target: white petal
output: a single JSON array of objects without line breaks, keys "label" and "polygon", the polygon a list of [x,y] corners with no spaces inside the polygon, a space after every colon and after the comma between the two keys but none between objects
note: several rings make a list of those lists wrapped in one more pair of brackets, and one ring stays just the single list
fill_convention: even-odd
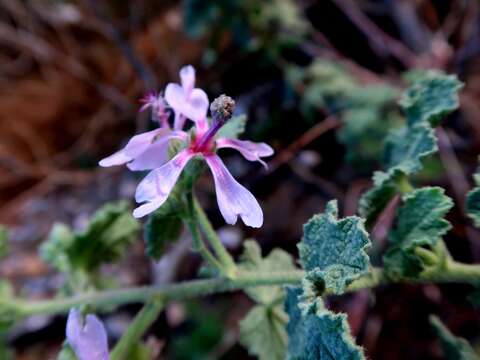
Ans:
[{"label": "white petal", "polygon": [[132,160],[132,158],[126,155],[124,149],[122,149],[117,152],[103,159],[99,162],[99,165],[103,167],[107,167],[121,165],[127,163]]},{"label": "white petal", "polygon": [[218,206],[226,222],[230,224],[235,224],[239,215],[247,226],[258,228],[263,225],[263,212],[254,196],[244,187],[237,182],[232,176],[221,160],[217,155],[212,155],[205,157],[214,177]]},{"label": "white petal", "polygon": [[127,144],[124,149],[126,155],[132,158],[135,158],[144,152],[153,142],[156,137],[161,136],[166,133],[167,129],[156,129],[151,131],[136,135],[131,138]]},{"label": "white petal", "polygon": [[195,87],[191,93],[188,99],[188,106],[185,107],[184,111],[184,115],[191,120],[196,121],[207,118],[206,117],[209,105],[208,95],[201,89]]}]

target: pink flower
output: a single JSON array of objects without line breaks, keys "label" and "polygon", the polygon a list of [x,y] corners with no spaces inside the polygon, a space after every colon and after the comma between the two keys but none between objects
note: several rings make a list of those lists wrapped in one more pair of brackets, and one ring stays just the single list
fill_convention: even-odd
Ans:
[{"label": "pink flower", "polygon": [[[258,144],[248,141],[221,138],[215,140],[215,134],[230,116],[233,111],[233,100],[223,95],[213,102],[211,107],[213,120],[212,126],[203,131],[198,131],[197,123],[197,136],[193,135],[188,139],[186,148],[165,164],[149,173],[138,185],[136,193],[136,202],[146,202],[134,210],[134,216],[138,218],[153,212],[165,202],[184,168],[193,157],[202,157],[207,163],[214,178],[218,206],[226,222],[230,224],[235,224],[239,215],[246,225],[253,227],[260,227],[263,223],[263,212],[254,196],[234,179],[216,152],[220,148],[232,148],[238,150],[247,160],[260,162],[266,164],[259,158],[273,155],[273,149],[265,143]],[[220,111],[229,110],[227,116]]]},{"label": "pink flower", "polygon": [[171,83],[167,85],[165,92],[165,98],[169,105],[175,112],[175,117],[174,128],[178,130],[182,128],[186,117],[187,118],[197,123],[197,127],[204,131],[207,126],[206,118],[209,102],[207,94],[201,89],[195,87],[195,70],[191,65],[187,65],[180,70],[180,74],[181,84]]},{"label": "pink flower", "polygon": [[158,122],[163,127],[169,127],[168,120],[169,115],[167,111],[167,104],[164,99],[161,95],[154,92],[150,92],[145,95],[140,101],[144,105],[138,110],[141,112],[151,108],[152,114],[152,119]]},{"label": "pink flower", "polygon": [[109,355],[107,335],[103,323],[94,315],[90,314],[85,317],[85,322],[79,310],[72,309],[69,314],[66,327],[66,334],[67,340],[79,360],[109,360]]}]

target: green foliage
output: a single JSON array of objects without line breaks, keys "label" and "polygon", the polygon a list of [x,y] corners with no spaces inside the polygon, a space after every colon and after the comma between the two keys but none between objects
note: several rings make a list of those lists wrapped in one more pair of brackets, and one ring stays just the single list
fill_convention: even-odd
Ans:
[{"label": "green foliage", "polygon": [[383,160],[386,167],[390,171],[398,170],[407,175],[414,174],[422,169],[422,165],[421,160],[425,157],[436,152],[438,149],[435,136],[432,128],[427,124],[418,124],[411,127],[406,127],[392,131],[385,141]]},{"label": "green foliage", "polygon": [[157,260],[162,256],[166,245],[177,240],[179,237],[183,228],[182,223],[182,216],[184,216],[184,208],[180,202],[173,196],[170,196],[166,202],[156,211],[149,218],[145,226],[144,235],[146,243],[146,251],[149,256]]},{"label": "green foliage", "polygon": [[338,220],[338,210],[336,201],[329,201],[324,214],[314,216],[304,227],[304,234],[302,240],[298,245],[302,267],[306,270],[308,279],[316,283],[321,281],[325,287],[337,294],[342,294],[348,284],[369,271],[369,258],[365,251],[371,244],[367,233],[364,228],[363,219],[353,216]]},{"label": "green foliage", "polygon": [[235,116],[230,119],[218,132],[216,136],[218,138],[237,138],[245,132],[246,125],[247,121],[246,115],[238,115],[240,116]]},{"label": "green foliage", "polygon": [[301,89],[301,109],[306,118],[312,121],[318,119],[318,109],[323,108],[328,112],[338,114],[342,121],[343,125],[337,132],[339,141],[347,147],[347,161],[363,168],[370,169],[372,164],[379,160],[383,141],[390,128],[399,122],[399,114],[394,105],[399,94],[396,88],[386,85],[367,85],[358,83],[346,69],[337,63],[321,59],[316,59],[306,68],[291,66],[286,71],[287,78],[294,87]]},{"label": "green foliage", "polygon": [[[292,258],[290,254],[280,249],[275,249],[271,251],[269,255],[264,258],[261,255],[261,250],[259,246],[255,241],[250,240],[244,242],[244,251],[242,255],[240,264],[238,265],[240,270],[255,272],[278,272],[294,270],[295,266]],[[284,290],[280,287],[265,286],[267,287],[259,287],[249,288],[244,291],[256,302],[260,304],[269,305],[283,298],[284,294]]]},{"label": "green foliage", "polygon": [[14,296],[14,291],[12,286],[8,281],[0,280],[0,332],[9,328],[22,317],[22,315],[17,307],[12,303]]},{"label": "green foliage", "polygon": [[458,80],[455,75],[446,75],[436,71],[431,71],[426,73],[414,76],[412,84],[404,94],[400,103],[406,115],[409,126],[419,123],[429,123],[434,127],[447,115],[459,107],[458,92],[462,85]]},{"label": "green foliage", "polygon": [[444,194],[444,190],[438,187],[426,187],[414,191],[404,196],[403,200],[404,204],[398,211],[397,227],[392,231],[390,238],[391,246],[384,257],[384,263],[387,273],[393,278],[413,277],[423,270],[425,265],[416,252],[416,248],[421,247],[425,247],[429,249],[433,249],[441,238],[452,226],[443,218],[453,205],[453,201]]},{"label": "green foliage", "polygon": [[409,176],[416,174],[423,168],[422,161],[429,155],[433,154],[438,151],[437,140],[432,127],[438,125],[439,121],[449,112],[458,107],[458,91],[461,85],[454,76],[449,76],[436,72],[413,76],[413,83],[406,91],[401,102],[402,107],[407,115],[407,124],[403,128],[392,130],[385,142],[383,160],[386,170],[374,174],[374,186],[362,196],[359,209],[360,215],[367,219],[367,225],[372,225],[377,217],[395,194],[405,192],[404,185]]},{"label": "green foliage", "polygon": [[325,308],[321,298],[317,298],[310,303],[300,302],[301,288],[287,288],[286,310],[289,316],[289,321],[287,327],[287,331],[289,338],[287,360],[305,360],[328,359],[334,360],[338,359],[353,360],[365,359],[362,349],[356,345],[350,333],[347,321],[345,314],[336,314],[331,312]]},{"label": "green foliage", "polygon": [[454,336],[449,330],[441,321],[438,317],[432,315],[430,318],[430,322],[437,336],[439,337],[441,345],[445,355],[445,359],[450,360],[479,360],[480,358],[471,346],[465,339],[458,337]]},{"label": "green foliage", "polygon": [[398,181],[404,176],[398,169],[390,172],[376,171],[373,176],[373,187],[362,196],[359,202],[359,214],[366,219],[366,225],[371,226],[379,215],[389,202],[398,192]]},{"label": "green foliage", "polygon": [[69,292],[74,289],[82,291],[91,286],[97,288],[106,286],[105,280],[97,275],[101,265],[105,263],[113,263],[122,257],[128,245],[134,241],[139,227],[138,221],[133,218],[126,203],[122,203],[106,204],[95,213],[86,229],[81,232],[74,232],[67,226],[63,224],[55,224],[47,240],[40,248],[40,254],[43,259],[58,270],[69,275],[65,289]]},{"label": "green foliage", "polygon": [[6,256],[8,252],[8,233],[7,229],[3,226],[0,225],[0,259]]},{"label": "green foliage", "polygon": [[288,338],[285,328],[288,318],[286,314],[283,310],[280,305],[272,307],[270,306],[258,305],[253,307],[244,319],[240,323],[240,341],[245,347],[249,349],[249,353],[256,356],[261,360],[281,360],[285,358]]},{"label": "green foliage", "polygon": [[474,177],[474,181],[476,186],[467,194],[466,203],[466,208],[468,216],[473,220],[475,226],[480,227],[480,169],[478,169],[476,173],[473,177]]}]

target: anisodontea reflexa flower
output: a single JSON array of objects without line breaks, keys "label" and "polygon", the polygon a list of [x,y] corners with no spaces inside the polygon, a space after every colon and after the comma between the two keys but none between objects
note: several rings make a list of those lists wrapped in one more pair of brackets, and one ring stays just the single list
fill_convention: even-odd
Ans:
[{"label": "anisodontea reflexa flower", "polygon": [[263,223],[263,213],[255,197],[244,187],[235,180],[217,154],[217,150],[223,148],[232,148],[238,150],[247,160],[264,162],[260,158],[273,155],[273,149],[265,143],[256,143],[241,140],[224,138],[215,139],[215,136],[219,129],[231,118],[235,104],[232,99],[223,94],[213,102],[210,108],[213,120],[211,126],[204,127],[202,122],[196,122],[196,131],[189,136],[185,133],[187,139],[185,149],[181,151],[169,161],[162,166],[149,173],[138,185],[135,197],[137,202],[146,202],[134,210],[134,217],[142,217],[152,212],[161,206],[167,199],[182,171],[189,161],[196,156],[204,159],[209,167],[214,178],[218,206],[226,222],[230,224],[235,224],[239,216],[247,226],[260,227]]},{"label": "anisodontea reflexa flower", "polygon": [[[165,93],[165,99],[158,95],[150,94],[143,99],[144,104],[141,110],[151,108],[153,117],[160,124],[161,128],[134,136],[122,150],[100,161],[100,166],[109,166],[125,164],[131,170],[153,170],[139,183],[135,197],[137,202],[145,203],[134,210],[134,217],[142,217],[158,209],[167,199],[183,169],[192,158],[199,157],[205,160],[213,175],[219,208],[227,223],[235,224],[239,215],[246,225],[259,228],[263,223],[263,213],[255,197],[233,178],[218,155],[217,150],[223,148],[237,149],[248,161],[259,161],[263,166],[267,165],[260,158],[273,155],[273,149],[266,144],[227,138],[216,138],[217,131],[232,117],[235,105],[231,98],[222,95],[212,103],[210,108],[213,120],[211,125],[208,124],[207,115],[209,101],[204,91],[195,87],[195,69],[191,66],[185,66],[180,71],[181,84],[168,84]],[[183,150],[167,162],[170,139],[180,139],[183,143]],[[168,124],[167,104],[174,110],[175,116],[173,128]],[[192,120],[195,125],[190,134],[182,130],[186,119]]]},{"label": "anisodontea reflexa flower", "polygon": [[107,335],[103,324],[95,315],[89,314],[84,319],[79,310],[71,309],[67,320],[66,333],[67,341],[72,348],[76,356],[80,360],[108,360],[109,356]]}]

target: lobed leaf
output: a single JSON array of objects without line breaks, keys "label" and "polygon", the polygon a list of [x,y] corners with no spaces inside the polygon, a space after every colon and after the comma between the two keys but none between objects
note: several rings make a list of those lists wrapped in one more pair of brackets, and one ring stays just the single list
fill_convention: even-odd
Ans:
[{"label": "lobed leaf", "polygon": [[473,220],[475,226],[480,227],[480,169],[473,175],[476,186],[467,194],[466,203],[466,208],[468,216]]},{"label": "lobed leaf", "polygon": [[307,278],[315,283],[322,282],[326,288],[337,294],[343,293],[346,287],[354,280],[368,272],[369,268],[369,258],[365,250],[371,245],[369,237],[364,228],[364,219],[354,216],[338,220],[338,209],[336,201],[329,201],[324,214],[314,216],[304,227],[304,234],[302,240],[298,245],[301,263],[307,274]]},{"label": "lobed leaf", "polygon": [[423,270],[424,264],[421,258],[416,255],[415,250],[418,247],[422,247],[433,248],[441,238],[451,227],[450,223],[443,218],[453,205],[453,201],[444,194],[444,189],[437,187],[426,187],[414,191],[404,196],[404,204],[398,211],[397,224],[396,228],[392,231],[390,238],[391,246],[384,256],[384,265],[386,270],[390,277],[394,278],[413,277]]},{"label": "lobed leaf", "polygon": [[160,259],[164,252],[165,246],[169,243],[176,241],[179,237],[183,228],[182,218],[183,208],[180,203],[176,200],[174,196],[170,196],[162,206],[150,216],[145,226],[144,235],[146,246],[146,254],[156,260]]},{"label": "lobed leaf", "polygon": [[430,322],[436,334],[439,338],[446,360],[479,360],[480,358],[478,354],[474,350],[470,344],[464,339],[456,336],[452,334],[449,330],[441,321],[437,316],[432,315],[430,318]]},{"label": "lobed leaf", "polygon": [[289,317],[287,328],[289,339],[288,345],[287,360],[315,360],[319,359],[332,360],[342,359],[343,360],[356,360],[365,359],[362,349],[356,345],[354,340],[351,335],[345,314],[335,314],[326,309],[323,304],[321,298],[317,298],[311,303],[300,303],[302,291],[300,287],[287,288],[287,295],[285,307]]},{"label": "lobed leaf", "polygon": [[248,349],[250,354],[256,356],[261,360],[281,360],[285,359],[288,340],[288,336],[285,327],[288,321],[288,317],[280,305],[273,307],[262,305],[257,305],[252,308],[244,319],[240,323],[240,342]]},{"label": "lobed leaf", "polygon": [[459,107],[458,91],[462,86],[462,84],[455,75],[446,75],[435,71],[431,71],[417,77],[411,86],[406,90],[400,103],[406,115],[408,124],[411,126],[420,123],[428,123],[434,127],[447,115]]},{"label": "lobed leaf", "polygon": [[[264,258],[261,255],[261,250],[257,242],[251,240],[244,243],[244,251],[241,257],[241,261],[238,266],[240,270],[255,272],[282,272],[296,269],[291,255],[288,253],[280,249],[275,249],[271,251],[269,255]],[[245,289],[246,293],[256,302],[261,304],[268,305],[283,298],[284,294],[283,287],[261,286],[259,287],[249,288]]]},{"label": "lobed leaf", "polygon": [[218,138],[237,138],[245,132],[247,118],[244,114],[232,117],[226,124],[221,127],[216,136]]},{"label": "lobed leaf", "polygon": [[406,127],[392,131],[385,141],[383,161],[387,169],[391,172],[397,169],[407,175],[411,175],[421,170],[422,166],[421,160],[425,157],[436,152],[438,149],[433,129],[427,124],[418,124],[411,127]]},{"label": "lobed leaf", "polygon": [[127,246],[134,240],[139,227],[138,221],[133,218],[126,203],[118,203],[114,204],[108,204],[99,209],[93,216],[85,231],[76,233],[72,232],[66,225],[56,224],[53,228],[47,241],[40,248],[41,257],[62,272],[68,272],[81,269],[86,272],[95,272],[104,263],[110,263],[119,259],[124,253]]}]

